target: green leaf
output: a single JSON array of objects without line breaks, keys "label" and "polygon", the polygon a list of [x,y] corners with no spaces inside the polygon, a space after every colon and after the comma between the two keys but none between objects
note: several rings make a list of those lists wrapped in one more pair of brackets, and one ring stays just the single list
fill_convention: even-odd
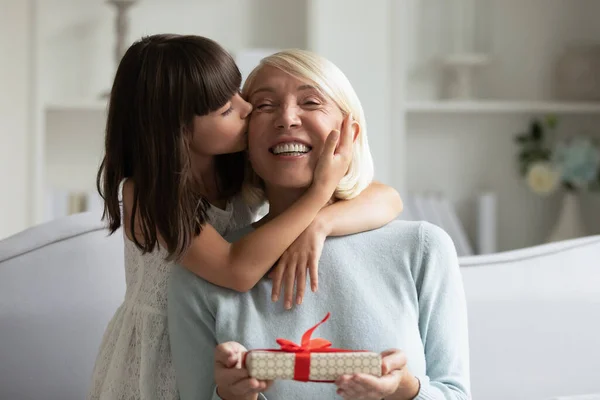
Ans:
[{"label": "green leaf", "polygon": [[518,143],[527,143],[530,139],[529,135],[525,133],[524,133],[517,135],[515,139]]},{"label": "green leaf", "polygon": [[541,153],[541,157],[546,161],[549,161],[551,158],[551,151],[548,149],[542,149]]},{"label": "green leaf", "polygon": [[520,161],[525,161],[531,158],[531,152],[527,151],[523,151],[519,153],[518,157]]},{"label": "green leaf", "polygon": [[550,114],[546,116],[546,125],[548,128],[553,130],[556,129],[556,128],[558,124],[558,119],[557,115],[553,114]]},{"label": "green leaf", "polygon": [[537,120],[536,120],[532,123],[531,128],[531,136],[533,140],[538,141],[538,142],[542,140],[544,135],[543,128],[542,124]]},{"label": "green leaf", "polygon": [[521,177],[525,177],[529,168],[529,164],[527,163],[522,163],[520,166],[520,173]]}]

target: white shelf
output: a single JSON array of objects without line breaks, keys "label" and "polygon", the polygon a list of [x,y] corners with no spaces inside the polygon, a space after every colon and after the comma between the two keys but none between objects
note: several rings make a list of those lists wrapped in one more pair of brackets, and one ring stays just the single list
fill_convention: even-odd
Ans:
[{"label": "white shelf", "polygon": [[600,102],[564,102],[530,101],[457,101],[448,100],[446,101],[410,101],[406,103],[406,112],[409,113],[514,113],[546,113],[569,114],[600,114]]}]

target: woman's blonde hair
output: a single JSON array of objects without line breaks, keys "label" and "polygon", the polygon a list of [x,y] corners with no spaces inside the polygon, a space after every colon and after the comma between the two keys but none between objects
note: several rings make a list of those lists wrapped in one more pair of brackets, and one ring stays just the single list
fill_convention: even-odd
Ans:
[{"label": "woman's blonde hair", "polygon": [[[306,50],[292,49],[279,52],[263,58],[257,67],[250,73],[243,86],[242,94],[246,99],[254,87],[257,74],[265,67],[269,66],[277,68],[301,80],[309,81],[334,102],[345,117],[350,112],[359,126],[359,132],[354,143],[352,159],[347,173],[339,183],[334,193],[335,199],[350,199],[357,196],[372,182],[374,174],[374,166],[367,139],[367,127],[363,109],[359,99],[350,82],[341,70],[333,63],[325,58]],[[265,201],[264,184],[249,165],[247,172],[243,192],[246,201],[254,203]]]}]

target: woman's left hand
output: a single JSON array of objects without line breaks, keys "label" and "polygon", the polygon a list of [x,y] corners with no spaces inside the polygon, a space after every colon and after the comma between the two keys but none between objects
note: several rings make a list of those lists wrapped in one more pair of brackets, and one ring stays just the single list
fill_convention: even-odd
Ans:
[{"label": "woman's left hand", "polygon": [[406,367],[407,362],[405,354],[400,350],[389,350],[382,353],[382,376],[378,377],[366,374],[345,375],[337,379],[335,383],[338,388],[337,393],[345,399],[362,400],[378,400],[382,399],[391,400],[410,400],[414,398],[418,395],[420,387],[419,380],[410,373]]},{"label": "woman's left hand", "polygon": [[282,281],[284,284],[284,308],[291,309],[293,303],[294,287],[294,283],[296,283],[296,304],[301,304],[304,296],[306,284],[306,272],[308,269],[311,285],[311,291],[316,292],[318,288],[318,264],[326,237],[326,235],[316,222],[313,222],[292,244],[283,254],[274,268],[267,276],[273,280],[272,295],[272,300],[276,301],[280,298]]}]

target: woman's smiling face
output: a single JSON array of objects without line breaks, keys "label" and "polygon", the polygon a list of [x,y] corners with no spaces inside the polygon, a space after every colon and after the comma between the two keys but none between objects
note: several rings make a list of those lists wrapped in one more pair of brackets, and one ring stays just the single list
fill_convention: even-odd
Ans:
[{"label": "woman's smiling face", "polygon": [[249,157],[256,174],[262,178],[266,185],[291,188],[307,188],[313,180],[313,174],[327,137],[333,129],[340,129],[343,118],[343,114],[334,102],[322,93],[310,82],[301,80],[275,67],[264,66],[256,76],[248,99],[253,108],[248,130]]}]

